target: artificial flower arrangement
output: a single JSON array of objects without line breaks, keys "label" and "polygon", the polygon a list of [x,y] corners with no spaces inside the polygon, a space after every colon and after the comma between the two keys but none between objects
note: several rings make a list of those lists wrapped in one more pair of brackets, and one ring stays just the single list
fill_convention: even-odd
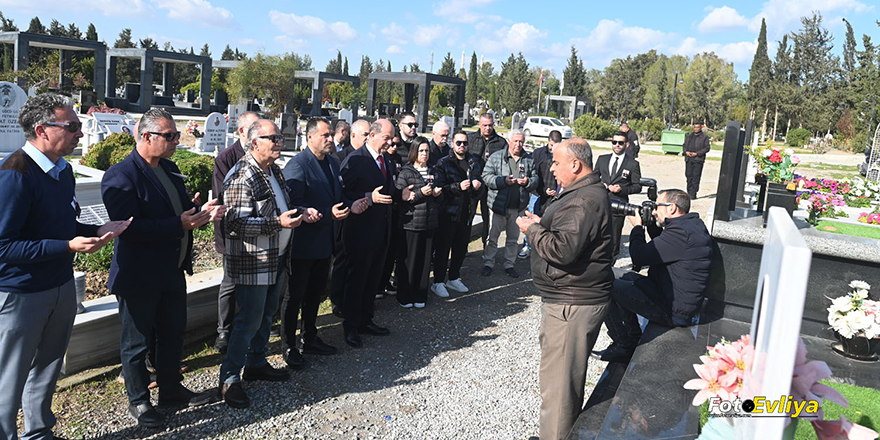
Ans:
[{"label": "artificial flower arrangement", "polygon": [[876,213],[870,213],[864,212],[859,215],[858,221],[862,223],[880,225],[880,213],[874,212]]},{"label": "artificial flower arrangement", "polygon": [[191,135],[197,138],[202,138],[205,134],[199,130],[199,124],[194,121],[189,121],[186,126],[185,131],[186,133]]},{"label": "artificial flower arrangement", "polygon": [[750,147],[749,152],[754,158],[757,164],[758,172],[764,175],[770,182],[781,183],[791,183],[787,189],[794,190],[795,188],[791,182],[794,178],[794,168],[802,161],[799,157],[793,153],[792,148],[786,148],[782,149],[774,147],[772,141],[765,147],[760,146]]},{"label": "artificial flower arrangement", "polygon": [[880,302],[868,299],[869,284],[859,280],[854,280],[848,285],[852,290],[845,295],[832,300],[832,304],[828,309],[828,321],[832,328],[844,338],[851,339],[855,336],[861,336],[870,339],[880,336]]},{"label": "artificial flower arrangement", "polygon": [[[692,402],[693,406],[700,406],[711,397],[717,397],[723,400],[733,401],[742,397],[744,377],[751,368],[755,355],[754,348],[750,342],[750,335],[743,335],[738,341],[731,342],[724,339],[713,347],[707,347],[708,353],[700,358],[702,365],[693,364],[699,377],[685,383],[684,388],[698,391]],[[848,401],[836,389],[818,382],[831,376],[832,372],[824,361],[807,361],[807,348],[799,337],[790,393],[791,399],[804,402],[828,400],[844,407],[848,406]],[[839,420],[824,420],[824,415],[820,406],[815,418],[811,422],[819,440],[834,439],[876,439],[878,433],[868,428],[851,422],[843,414]]]},{"label": "artificial flower arrangement", "polygon": [[808,223],[814,226],[818,224],[820,218],[836,218],[839,216],[846,216],[846,213],[836,208],[838,206],[843,206],[836,203],[837,201],[834,196],[819,192],[809,195],[808,201],[809,205],[807,209],[809,215],[807,219]]}]

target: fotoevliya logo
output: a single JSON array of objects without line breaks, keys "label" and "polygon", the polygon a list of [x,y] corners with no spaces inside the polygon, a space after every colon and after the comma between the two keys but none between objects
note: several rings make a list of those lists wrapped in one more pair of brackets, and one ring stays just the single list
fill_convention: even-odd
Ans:
[{"label": "fotoevliya logo", "polygon": [[770,417],[811,418],[816,417],[820,407],[820,403],[814,400],[804,401],[794,399],[790,396],[782,396],[778,399],[771,400],[763,396],[757,396],[752,399],[742,400],[738,398],[734,400],[724,400],[718,397],[712,397],[708,399],[709,417]]}]

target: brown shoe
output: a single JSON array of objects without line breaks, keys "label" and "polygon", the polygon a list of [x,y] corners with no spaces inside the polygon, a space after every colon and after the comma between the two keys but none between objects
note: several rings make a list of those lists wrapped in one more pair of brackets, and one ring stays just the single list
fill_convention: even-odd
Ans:
[{"label": "brown shoe", "polygon": [[240,382],[236,382],[232,383],[222,383],[220,386],[220,393],[222,398],[230,407],[237,408],[247,408],[250,403],[249,399],[242,387]]}]

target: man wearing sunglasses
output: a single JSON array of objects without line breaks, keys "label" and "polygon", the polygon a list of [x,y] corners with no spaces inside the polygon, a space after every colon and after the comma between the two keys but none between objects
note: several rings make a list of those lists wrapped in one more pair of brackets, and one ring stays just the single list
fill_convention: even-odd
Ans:
[{"label": "man wearing sunglasses", "polygon": [[198,194],[194,197],[189,196],[178,166],[168,158],[175,152],[180,134],[171,115],[166,110],[154,108],[145,112],[138,125],[137,146],[123,161],[107,170],[102,180],[102,198],[111,220],[134,218],[126,232],[116,240],[107,287],[117,297],[122,330],[120,345],[122,366],[129,403],[129,414],[142,426],[155,428],[164,425],[164,416],[152,407],[148,385],[151,381],[144,362],[150,341],[156,340],[156,369],[160,406],[194,406],[208,403],[214,395],[211,391],[196,394],[179,383],[183,380],[179,368],[186,323],[186,282],[184,273],[192,274],[193,229],[222,218],[226,209],[215,199],[199,207]]},{"label": "man wearing sunglasses", "polygon": [[[628,202],[630,194],[637,194],[641,192],[641,177],[640,166],[627,147],[628,143],[626,134],[618,130],[612,137],[612,153],[599,156],[596,162],[596,171],[599,175],[601,181],[608,190],[612,199]],[[624,224],[625,216],[619,215],[612,216],[614,247],[613,259],[616,260],[620,251],[620,241]]]},{"label": "man wearing sunglasses", "polygon": [[693,126],[693,132],[686,135],[683,146],[683,152],[685,156],[685,171],[687,183],[686,191],[692,200],[697,198],[703,168],[706,156],[711,147],[708,135],[702,132],[702,124],[696,122]]},{"label": "man wearing sunglasses", "polygon": [[56,420],[50,407],[76,315],[76,294],[73,279],[73,260],[75,252],[94,253],[124,231],[130,222],[125,220],[98,226],[79,223],[76,219],[80,209],[75,194],[75,179],[72,169],[63,157],[72,153],[83,136],[80,123],[69,98],[47,93],[30,98],[21,109],[17,119],[25,134],[26,144],[0,161],[0,192],[4,193],[0,207],[0,341],[0,389],[4,390],[0,404],[0,438],[16,438],[18,409],[23,409],[25,431],[21,438],[53,438],[52,430]]},{"label": "man wearing sunglasses", "polygon": [[[479,160],[479,165],[481,170],[485,169],[486,162],[490,155],[498,151],[504,150],[508,148],[507,140],[498,134],[494,129],[494,118],[493,113],[485,113],[480,116],[478,130],[469,134],[469,140],[468,151]],[[485,192],[478,200],[474,200],[475,208],[478,201],[483,224],[482,235],[482,242],[485,247],[488,238],[489,230],[490,210],[487,203],[487,195]],[[476,208],[471,211],[476,213]]]},{"label": "man wearing sunglasses", "polygon": [[[636,314],[641,315],[650,321],[670,327],[693,325],[708,283],[709,269],[713,253],[713,241],[698,213],[690,213],[690,198],[686,192],[676,189],[670,189],[659,192],[655,214],[656,223],[643,226],[640,215],[628,217],[633,226],[630,236],[630,253],[634,266],[649,266],[648,277],[634,272],[627,272],[614,281],[608,315],[605,320],[609,335],[613,342],[606,350],[593,353],[603,361],[614,362],[628,362],[641,338],[641,331]],[[645,238],[645,226],[652,239],[649,243]]]},{"label": "man wearing sunglasses", "polygon": [[[418,130],[419,125],[413,113],[409,112],[402,112],[400,116],[398,127],[400,131],[401,139],[402,143],[397,148],[396,154],[403,158],[407,158],[413,142],[418,135]],[[402,163],[407,160],[402,159]]]}]

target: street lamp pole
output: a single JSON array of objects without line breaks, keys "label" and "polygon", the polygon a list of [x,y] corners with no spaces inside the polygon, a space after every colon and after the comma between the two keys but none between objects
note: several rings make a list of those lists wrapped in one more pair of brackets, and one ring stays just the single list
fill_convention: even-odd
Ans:
[{"label": "street lamp pole", "polygon": [[[667,129],[671,129],[672,124],[674,116],[674,101],[677,85],[679,81],[678,78],[680,72],[676,72],[674,79],[674,84],[671,102],[670,103],[670,116],[669,121],[667,125]],[[683,83],[683,77],[682,80]]]}]

